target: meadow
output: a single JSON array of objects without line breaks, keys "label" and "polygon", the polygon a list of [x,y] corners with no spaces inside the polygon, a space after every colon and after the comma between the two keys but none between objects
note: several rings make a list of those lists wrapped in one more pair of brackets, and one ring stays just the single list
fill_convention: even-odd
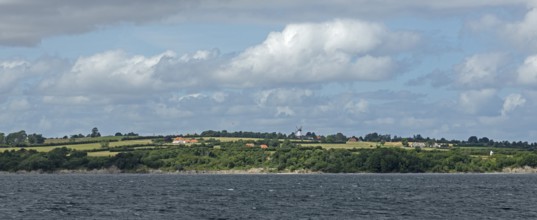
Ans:
[{"label": "meadow", "polygon": [[[84,151],[102,149],[101,142],[108,140],[113,140],[106,138],[94,138],[93,141],[95,141],[94,143],[78,144],[68,144],[62,145],[62,144],[54,146],[44,146],[22,147],[14,147],[4,148],[0,149],[0,151],[18,150],[23,148],[27,150],[35,150],[39,152],[48,152],[56,148],[66,147],[67,148],[80,151]],[[130,140],[113,142],[109,142],[109,147],[117,147],[133,145],[148,144],[152,144],[152,139],[142,139],[140,140]],[[87,138],[91,140],[93,139]],[[98,154],[93,154],[96,155]]]}]

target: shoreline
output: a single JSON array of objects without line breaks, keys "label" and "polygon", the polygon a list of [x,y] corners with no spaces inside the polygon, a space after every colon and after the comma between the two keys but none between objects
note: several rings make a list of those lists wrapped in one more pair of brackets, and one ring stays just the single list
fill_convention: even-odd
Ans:
[{"label": "shoreline", "polygon": [[328,173],[317,171],[305,170],[283,171],[277,171],[273,169],[255,168],[244,170],[199,170],[177,171],[165,171],[157,169],[131,171],[123,171],[115,167],[105,169],[93,170],[60,170],[49,172],[41,171],[43,170],[27,171],[23,170],[14,172],[0,171],[0,175],[6,175],[13,174],[17,175],[50,174],[58,174],[62,175],[77,174],[99,174],[114,175],[145,174],[152,175],[150,174],[165,175],[295,175],[336,174],[347,175],[376,174],[382,175],[385,174],[424,174],[428,175],[443,174],[487,174],[491,175],[498,174],[537,174],[537,168],[525,166],[526,167],[510,168],[505,168],[501,171],[489,172],[463,172],[441,173],[428,172],[422,173],[372,173],[368,172],[350,173]]}]

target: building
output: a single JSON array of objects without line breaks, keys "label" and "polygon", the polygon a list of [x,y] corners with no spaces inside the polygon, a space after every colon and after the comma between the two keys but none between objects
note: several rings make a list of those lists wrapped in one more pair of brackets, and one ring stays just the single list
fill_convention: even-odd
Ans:
[{"label": "building", "polygon": [[173,139],[172,144],[181,144],[194,143],[198,143],[199,141],[195,139],[186,139],[181,137],[177,137]]},{"label": "building", "polygon": [[409,145],[412,147],[416,148],[420,147],[418,148],[422,148],[426,147],[426,143],[422,142],[413,142]]},{"label": "building", "polygon": [[358,139],[356,137],[353,137],[349,138],[347,142],[358,142]]},{"label": "building", "polygon": [[268,147],[268,145],[264,144],[260,145],[260,148],[265,149],[269,148]]}]

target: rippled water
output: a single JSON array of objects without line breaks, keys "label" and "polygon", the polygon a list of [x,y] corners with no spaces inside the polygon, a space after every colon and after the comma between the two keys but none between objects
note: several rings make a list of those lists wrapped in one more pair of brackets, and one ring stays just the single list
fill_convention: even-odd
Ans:
[{"label": "rippled water", "polygon": [[0,219],[186,219],[537,219],[537,175],[469,174],[360,174],[268,175],[92,175],[88,174],[56,175],[27,175],[5,174],[0,176]]}]

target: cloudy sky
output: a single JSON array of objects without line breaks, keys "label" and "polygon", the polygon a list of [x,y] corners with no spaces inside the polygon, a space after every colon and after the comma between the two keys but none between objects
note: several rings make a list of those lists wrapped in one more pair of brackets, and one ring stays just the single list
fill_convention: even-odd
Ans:
[{"label": "cloudy sky", "polygon": [[418,0],[339,0],[335,1],[307,0],[286,1],[212,0],[176,0],[83,1],[0,0],[0,131],[6,133],[21,130],[50,137],[89,132],[95,126],[104,134],[133,131],[143,134],[171,134],[200,132],[206,130],[292,132],[297,125],[320,134],[342,133],[357,136],[372,132],[404,136],[419,134],[436,138],[465,139],[472,135],[489,137],[498,140],[537,141],[537,2],[526,0],[462,0],[440,1]]}]

